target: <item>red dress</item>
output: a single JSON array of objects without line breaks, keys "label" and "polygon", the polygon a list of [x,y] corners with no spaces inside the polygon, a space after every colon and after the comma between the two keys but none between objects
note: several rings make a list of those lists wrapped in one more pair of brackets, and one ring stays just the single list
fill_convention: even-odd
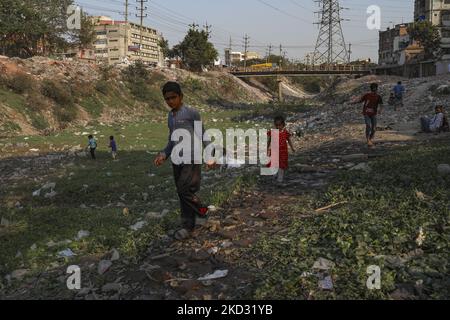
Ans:
[{"label": "red dress", "polygon": [[[284,129],[279,131],[279,154],[272,154],[271,159],[272,159],[270,163],[268,165],[269,168],[272,167],[272,161],[273,163],[277,156],[279,160],[279,168],[283,170],[289,169],[288,168],[288,157],[289,159],[288,150],[288,140],[291,136],[291,135],[287,129]],[[269,137],[272,137],[272,131],[269,131],[268,134]]]}]

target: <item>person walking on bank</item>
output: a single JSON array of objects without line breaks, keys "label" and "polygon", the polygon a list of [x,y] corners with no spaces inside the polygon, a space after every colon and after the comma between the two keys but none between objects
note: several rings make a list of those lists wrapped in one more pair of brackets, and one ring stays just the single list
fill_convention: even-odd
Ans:
[{"label": "person walking on bank", "polygon": [[[177,191],[180,201],[182,228],[175,233],[176,240],[183,240],[188,238],[194,230],[197,217],[205,218],[207,214],[208,208],[203,205],[200,199],[196,194],[200,189],[201,183],[201,164],[194,164],[194,156],[192,153],[190,163],[177,164],[172,164]],[[168,116],[168,124],[170,133],[168,143],[166,147],[154,160],[154,165],[159,167],[172,156],[172,152],[177,143],[171,140],[172,135],[176,129],[183,129],[189,131],[193,140],[196,133],[194,124],[201,121],[201,117],[198,111],[184,104],[183,99],[184,97],[180,85],[175,82],[169,82],[164,85],[162,92],[165,100],[171,110]],[[208,169],[216,167],[214,162],[208,162]]]}]

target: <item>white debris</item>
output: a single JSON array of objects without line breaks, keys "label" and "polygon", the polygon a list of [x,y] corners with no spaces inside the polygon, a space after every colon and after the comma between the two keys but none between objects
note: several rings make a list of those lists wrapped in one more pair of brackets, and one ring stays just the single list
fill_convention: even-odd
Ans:
[{"label": "white debris", "polygon": [[419,234],[416,240],[416,244],[420,247],[422,246],[426,239],[426,236],[422,227],[421,227],[419,231]]},{"label": "white debris", "polygon": [[76,239],[76,240],[80,240],[82,239],[90,236],[90,232],[88,231],[83,230],[79,231],[77,236]]},{"label": "white debris", "polygon": [[208,274],[203,277],[198,278],[198,281],[204,281],[217,279],[226,277],[228,274],[228,270],[217,270],[212,274]]},{"label": "white debris", "polygon": [[131,230],[136,231],[137,231],[143,228],[146,224],[146,222],[144,221],[140,221],[135,224],[131,226],[130,227]]},{"label": "white debris", "polygon": [[68,257],[72,257],[76,255],[71,249],[66,249],[64,250],[59,252],[58,255],[60,257],[64,257],[64,258]]},{"label": "white debris", "polygon": [[41,193],[41,189],[34,191],[32,194],[33,197],[39,197]]}]

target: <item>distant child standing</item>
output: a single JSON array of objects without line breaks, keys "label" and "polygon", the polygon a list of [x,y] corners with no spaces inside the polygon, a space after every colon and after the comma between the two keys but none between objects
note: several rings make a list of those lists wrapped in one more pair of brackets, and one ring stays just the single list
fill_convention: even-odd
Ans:
[{"label": "distant child standing", "polygon": [[278,154],[272,154],[271,149],[272,138],[274,133],[274,129],[268,132],[269,139],[268,144],[268,153],[272,160],[267,167],[273,167],[273,163],[276,158],[278,158],[279,164],[279,169],[277,175],[277,180],[279,183],[283,183],[285,175],[285,173],[289,166],[288,161],[289,160],[288,143],[294,153],[295,151],[291,138],[291,134],[286,127],[286,122],[283,116],[277,116],[274,120],[275,129],[279,131],[279,150]]},{"label": "distant child standing", "polygon": [[96,160],[96,157],[95,152],[97,148],[97,142],[95,138],[91,135],[89,135],[88,140],[89,138],[89,143],[87,148],[90,150],[90,153],[93,160]]},{"label": "distant child standing", "polygon": [[110,136],[110,143],[109,148],[111,148],[111,152],[113,160],[116,160],[117,156],[117,146],[114,136]]}]

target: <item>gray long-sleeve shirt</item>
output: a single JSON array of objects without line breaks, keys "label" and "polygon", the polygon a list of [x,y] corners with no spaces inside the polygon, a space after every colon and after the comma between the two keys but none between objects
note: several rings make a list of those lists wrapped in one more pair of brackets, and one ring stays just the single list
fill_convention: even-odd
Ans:
[{"label": "gray long-sleeve shirt", "polygon": [[[172,152],[174,148],[179,142],[174,142],[171,138],[173,133],[178,129],[184,129],[188,131],[191,135],[192,139],[191,149],[192,159],[192,164],[194,160],[194,144],[193,140],[196,136],[203,144],[205,146],[209,144],[208,142],[203,142],[203,136],[205,132],[204,126],[202,124],[202,132],[195,133],[195,122],[200,122],[201,118],[200,113],[196,110],[187,105],[183,105],[178,111],[179,112],[170,111],[168,115],[168,123],[169,133],[168,144],[162,152],[167,158],[171,157]],[[203,159],[202,154],[200,154],[200,159]],[[201,137],[199,136],[201,133]]]}]

